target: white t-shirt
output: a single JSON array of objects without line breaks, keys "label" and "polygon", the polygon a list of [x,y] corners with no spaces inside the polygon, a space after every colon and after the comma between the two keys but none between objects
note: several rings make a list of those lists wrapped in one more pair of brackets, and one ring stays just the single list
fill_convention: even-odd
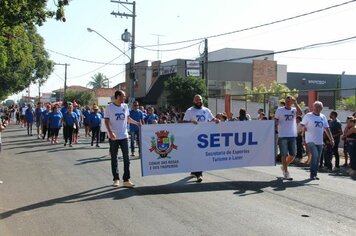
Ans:
[{"label": "white t-shirt", "polygon": [[209,109],[203,106],[202,107],[201,109],[197,109],[193,107],[190,107],[185,113],[183,120],[186,121],[191,121],[194,119],[198,121],[196,122],[206,122],[211,121],[214,117]]},{"label": "white t-shirt", "polygon": [[127,128],[128,122],[127,124],[127,119],[129,115],[129,109],[127,105],[128,104],[123,103],[119,106],[113,103],[112,103],[107,106],[105,110],[104,117],[105,119],[109,119],[110,126],[112,131],[120,141],[122,139],[128,138],[128,133]]},{"label": "white t-shirt", "polygon": [[275,114],[275,119],[278,120],[277,123],[278,133],[278,137],[297,137],[297,122],[296,124],[297,111],[295,107],[291,107],[291,109],[286,109],[285,107],[281,107],[279,108],[278,108]]},{"label": "white t-shirt", "polygon": [[27,108],[28,109],[27,105],[26,107],[22,107],[22,111],[21,115],[25,115],[26,113]]},{"label": "white t-shirt", "polygon": [[305,135],[305,142],[308,143],[314,143],[317,145],[322,145],[323,143],[323,135],[324,129],[329,127],[329,125],[326,116],[322,114],[318,115],[320,116],[313,114],[315,113],[310,112],[304,116],[302,121],[301,124],[305,126],[306,130]]}]

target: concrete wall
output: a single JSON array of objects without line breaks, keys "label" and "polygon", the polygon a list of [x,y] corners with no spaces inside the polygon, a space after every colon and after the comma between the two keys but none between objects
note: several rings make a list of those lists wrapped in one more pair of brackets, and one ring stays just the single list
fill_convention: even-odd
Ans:
[{"label": "concrete wall", "polygon": [[210,63],[208,69],[208,76],[209,80],[224,81],[248,81],[252,82],[252,64],[240,63],[223,62],[221,63]]},{"label": "concrete wall", "polygon": [[[260,108],[265,109],[264,113],[268,116],[269,108],[269,103],[264,104],[262,103],[248,102],[232,100],[231,103],[231,111],[234,115],[235,118],[238,115],[239,109],[244,108],[247,112],[253,119],[257,117],[257,110]],[[224,98],[209,98],[208,101],[208,106],[214,115],[220,112],[224,112],[225,108],[225,102]],[[338,113],[338,119],[344,124],[346,120],[347,116],[351,116],[352,115],[354,111],[336,110]],[[322,113],[328,117],[329,117],[330,112],[334,110],[328,107],[324,107],[322,111]],[[303,112],[307,107],[302,107]]]}]

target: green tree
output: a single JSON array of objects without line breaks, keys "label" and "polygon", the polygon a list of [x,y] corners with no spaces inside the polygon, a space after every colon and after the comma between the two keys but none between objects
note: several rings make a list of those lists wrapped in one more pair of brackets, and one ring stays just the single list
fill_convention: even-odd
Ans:
[{"label": "green tree", "polygon": [[164,87],[168,94],[167,98],[168,104],[173,106],[180,110],[184,110],[193,105],[192,104],[194,95],[199,94],[204,98],[206,95],[206,87],[205,82],[203,79],[195,77],[186,77],[176,76],[172,77],[166,81]]},{"label": "green tree", "polygon": [[354,111],[356,110],[356,100],[355,96],[349,96],[351,97],[344,98],[338,102],[338,106],[337,107],[341,109],[347,110]]},{"label": "green tree", "polygon": [[69,4],[69,0],[55,0],[57,3],[57,10],[50,10],[46,7],[48,0],[1,0],[0,3],[0,90],[0,100],[13,93],[19,92],[32,83],[38,82],[43,83],[49,76],[53,69],[53,63],[49,59],[48,53],[45,51],[42,37],[36,31],[36,25],[40,26],[45,22],[47,18],[55,16],[57,20],[65,21],[64,14],[64,6]]},{"label": "green tree", "polygon": [[280,84],[275,81],[269,86],[271,87],[265,87],[264,85],[260,85],[255,87],[251,90],[251,89],[246,87],[245,90],[247,97],[248,100],[254,102],[258,102],[262,103],[264,102],[268,102],[270,96],[275,96],[279,98],[279,100],[285,99],[286,95],[291,95],[295,97],[298,97],[298,93],[296,89],[291,90],[286,86],[284,84]]},{"label": "green tree", "polygon": [[108,87],[109,79],[102,73],[98,73],[91,77],[92,80],[86,84],[94,89],[102,88],[106,88]]},{"label": "green tree", "polygon": [[58,20],[65,21],[64,11],[64,7],[69,4],[69,0],[57,0],[57,4],[55,1],[57,9],[53,10],[47,9],[47,4],[48,0],[0,0],[0,28],[7,26],[11,27],[16,26],[23,24],[30,25],[37,25],[42,26],[46,19],[54,16]]},{"label": "green tree", "polygon": [[86,105],[92,105],[95,100],[95,96],[93,92],[91,91],[80,91],[82,92],[74,91],[68,91],[66,94],[66,100],[74,102],[75,101],[81,105],[81,106]]},{"label": "green tree", "polygon": [[28,27],[23,25],[20,26],[15,26],[7,31],[12,33],[13,37],[11,40],[3,40],[4,45],[7,45],[2,52],[0,60],[0,99],[4,99],[9,95],[13,93],[20,92],[30,84],[35,83],[39,81],[43,83],[48,77],[53,70],[53,62],[49,59],[49,55],[44,49],[44,39],[36,32],[36,28],[32,26]]}]

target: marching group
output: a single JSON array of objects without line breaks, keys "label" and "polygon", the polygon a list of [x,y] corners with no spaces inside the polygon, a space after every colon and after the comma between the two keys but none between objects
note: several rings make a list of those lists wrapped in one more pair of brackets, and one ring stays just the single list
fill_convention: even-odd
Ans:
[{"label": "marching group", "polygon": [[[91,147],[96,141],[96,147],[100,147],[98,143],[104,141],[107,135],[109,141],[111,160],[111,168],[115,187],[120,186],[120,181],[118,165],[118,150],[121,149],[124,164],[123,187],[134,187],[130,179],[129,136],[131,156],[135,156],[135,140],[140,154],[139,127],[144,124],[187,122],[197,123],[204,122],[246,121],[251,119],[244,109],[240,109],[239,116],[234,118],[231,114],[219,113],[215,116],[203,103],[202,96],[196,95],[193,99],[193,105],[185,113],[177,114],[172,110],[168,112],[162,112],[160,116],[156,115],[152,106],[146,110],[136,101],[132,104],[131,110],[125,102],[126,96],[124,91],[119,90],[114,93],[115,100],[106,107],[105,111],[94,104],[91,110],[87,105],[82,111],[77,103],[65,102],[61,108],[57,105],[46,104],[43,109],[43,104],[39,102],[35,109],[31,103],[18,108],[12,107],[8,115],[16,117],[16,122],[23,127],[27,127],[27,135],[32,136],[32,125],[36,125],[36,134],[38,139],[46,139],[53,144],[58,144],[59,131],[63,127],[64,146],[72,147],[72,145],[78,143],[79,130],[82,124],[85,128],[85,137],[91,136]],[[338,149],[341,138],[344,142],[345,155],[345,165],[348,165],[347,155],[350,160],[350,175],[356,175],[356,113],[348,117],[346,128],[342,130],[341,123],[337,118],[337,112],[331,112],[329,121],[322,113],[323,105],[319,100],[314,103],[311,112],[303,113],[295,98],[291,96],[287,96],[284,103],[276,111],[273,118],[276,122],[276,131],[278,139],[278,144],[282,163],[281,167],[284,179],[293,180],[287,167],[297,158],[301,159],[303,151],[303,140],[309,157],[307,162],[310,166],[310,180],[319,180],[317,173],[320,165],[324,165],[328,170],[332,169],[332,156],[335,155],[335,166],[334,170],[339,168],[340,160]],[[203,180],[202,170],[190,173],[197,178],[197,183]],[[263,120],[269,119],[263,113],[263,111],[259,111],[258,119]],[[7,127],[5,123],[0,126],[0,132]]]}]

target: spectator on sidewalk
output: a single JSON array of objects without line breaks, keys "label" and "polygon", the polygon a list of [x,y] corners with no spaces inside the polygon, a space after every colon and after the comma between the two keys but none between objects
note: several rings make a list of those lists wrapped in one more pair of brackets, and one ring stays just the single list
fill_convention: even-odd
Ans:
[{"label": "spectator on sidewalk", "polygon": [[330,118],[329,124],[330,130],[334,139],[334,147],[333,145],[332,150],[331,161],[332,159],[332,155],[336,156],[335,157],[335,165],[333,171],[339,171],[340,165],[340,158],[338,148],[339,148],[340,138],[341,137],[343,133],[342,129],[342,125],[340,121],[340,120],[337,119],[338,113],[335,111],[331,111],[329,116]]},{"label": "spectator on sidewalk", "polygon": [[348,150],[348,152],[350,159],[351,169],[349,173],[353,176],[356,176],[356,119],[352,117],[351,116],[349,120],[348,118],[348,124],[347,124],[349,128],[345,134]]},{"label": "spectator on sidewalk", "polygon": [[145,118],[144,117],[145,124],[157,124],[159,119],[158,117],[154,112],[154,108],[152,107],[148,107],[147,112],[147,114]]}]

